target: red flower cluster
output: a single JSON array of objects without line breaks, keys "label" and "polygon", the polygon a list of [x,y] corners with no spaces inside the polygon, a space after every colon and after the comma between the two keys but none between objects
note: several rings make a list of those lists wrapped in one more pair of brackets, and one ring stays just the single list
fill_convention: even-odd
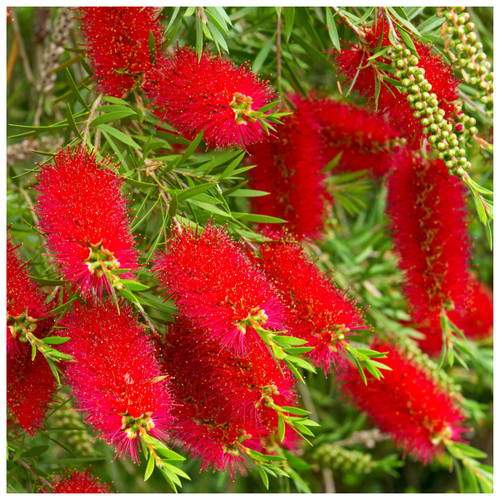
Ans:
[{"label": "red flower cluster", "polygon": [[138,462],[137,449],[141,435],[150,435],[159,439],[165,438],[171,422],[171,403],[166,380],[154,355],[155,350],[153,344],[144,333],[143,328],[133,315],[130,306],[121,303],[119,311],[112,301],[108,300],[98,304],[76,305],[72,311],[66,314],[61,323],[70,339],[64,346],[64,350],[74,358],[74,363],[68,364],[66,374],[79,408],[88,414],[86,421],[94,427],[108,444],[114,444],[119,456],[129,455],[134,462]]},{"label": "red flower cluster", "polygon": [[80,471],[73,469],[65,469],[60,476],[53,476],[50,489],[43,488],[39,491],[43,493],[110,493],[110,486],[103,483],[92,475],[88,470]]},{"label": "red flower cluster", "polygon": [[328,98],[323,98],[311,101],[320,130],[323,141],[323,156],[326,164],[333,160],[340,152],[341,156],[335,167],[335,171],[356,171],[369,169],[375,177],[380,178],[387,174],[396,162],[398,145],[400,141],[400,134],[398,130],[384,120],[382,116],[365,107],[357,106],[351,103],[338,101]]},{"label": "red flower cluster", "polygon": [[394,345],[385,342],[372,346],[372,348],[388,354],[384,362],[393,371],[384,371],[384,377],[378,381],[370,377],[366,386],[359,376],[358,370],[353,366],[344,374],[340,376],[342,391],[358,408],[366,413],[374,424],[383,432],[389,433],[398,445],[402,446],[406,452],[425,464],[429,463],[444,451],[443,443],[447,441],[463,441],[463,433],[467,430],[464,426],[464,416],[452,398],[431,377],[425,370],[405,354],[398,351]]},{"label": "red flower cluster", "polygon": [[9,235],[7,235],[7,352],[9,356],[21,356],[27,349],[26,333],[31,332],[38,338],[43,338],[49,331],[53,323],[53,319],[49,314],[49,308],[45,302],[45,295],[33,280],[29,279],[27,265],[20,260],[16,253],[16,248],[13,244]]},{"label": "red flower cluster", "polygon": [[[163,28],[158,19],[162,8],[152,7],[84,7],[80,9],[81,15],[81,28],[84,38],[85,49],[96,79],[99,91],[117,97],[123,97],[136,86],[142,85],[146,73],[152,69],[155,65],[156,52],[160,49],[163,42]],[[149,44],[152,33],[155,45],[155,53],[151,52]]]},{"label": "red flower cluster", "polygon": [[353,331],[365,328],[363,315],[353,300],[348,298],[345,291],[340,290],[329,277],[318,268],[309,258],[300,244],[289,236],[274,234],[269,242],[262,243],[259,256],[256,260],[279,292],[288,312],[287,318],[288,334],[307,341],[307,345],[314,348],[305,355],[317,366],[321,366],[326,373],[339,364],[343,367],[345,345],[348,336],[352,335]]},{"label": "red flower cluster", "polygon": [[252,212],[281,218],[287,221],[286,227],[300,238],[319,238],[326,216],[326,202],[331,199],[325,187],[325,175],[322,171],[325,161],[321,132],[316,119],[315,111],[307,99],[296,99],[296,108],[293,114],[284,118],[283,123],[278,130],[278,137],[250,148],[251,160],[257,166],[250,171],[250,185],[252,189],[270,192],[267,196],[251,198]]},{"label": "red flower cluster", "polygon": [[173,55],[148,75],[149,81],[145,88],[147,94],[152,100],[152,104],[155,114],[178,130],[182,134],[186,133],[192,137],[204,130],[204,139],[209,147],[218,147],[245,146],[264,140],[266,133],[256,116],[257,112],[276,97],[269,85],[254,75],[246,64],[237,68],[231,60],[204,51],[199,59],[197,52],[188,47],[177,48]]},{"label": "red flower cluster", "polygon": [[[370,28],[365,29],[365,38],[367,43],[362,46],[352,46],[348,49],[341,50],[340,54],[335,53],[335,62],[340,72],[346,76],[349,84],[353,84],[353,88],[374,102],[376,91],[375,78],[373,69],[368,60],[373,54],[378,45],[381,36],[383,36],[382,47],[391,45],[389,38],[389,29],[385,20],[379,19],[377,23]],[[423,44],[417,40],[413,40],[419,59],[418,67],[425,70],[425,77],[432,86],[432,92],[436,94],[440,109],[445,111],[445,118],[453,119],[456,112],[454,102],[458,97],[458,87],[459,81],[454,77],[452,68],[444,62],[440,56],[432,53],[432,48]],[[409,108],[405,94],[400,93],[398,89],[389,83],[381,85],[378,100],[378,109],[408,141],[412,145],[418,146],[422,137],[421,127],[418,119],[413,116],[413,111]]]},{"label": "red flower cluster", "polygon": [[256,269],[226,233],[211,224],[202,231],[185,229],[176,231],[173,238],[167,241],[165,251],[158,253],[154,270],[160,284],[166,291],[168,296],[174,300],[179,311],[183,315],[197,328],[202,329],[224,346],[242,353],[251,342],[260,338],[254,329],[280,330],[284,325],[284,310],[279,298],[266,280],[262,272]]},{"label": "red flower cluster", "polygon": [[247,462],[249,449],[266,453],[265,445],[277,431],[277,417],[274,406],[293,405],[296,399],[294,390],[295,380],[284,364],[279,368],[262,344],[251,344],[243,355],[224,349],[218,341],[207,337],[182,317],[175,327],[171,329],[162,348],[164,370],[172,376],[173,396],[172,410],[176,420],[173,430],[173,437],[194,456],[202,460],[201,468],[214,468],[222,471],[229,470],[232,479],[237,471],[244,475],[249,466]]},{"label": "red flower cluster", "polygon": [[[86,298],[94,295],[101,296],[104,287],[109,293],[114,278],[113,271],[118,268],[133,270],[137,268],[137,251],[134,247],[135,243],[130,231],[126,202],[121,192],[122,180],[118,174],[106,167],[112,167],[111,161],[106,160],[98,165],[95,153],[88,152],[84,146],[77,146],[72,153],[70,148],[59,150],[54,157],[54,164],[41,165],[41,172],[37,177],[38,184],[36,188],[38,196],[35,210],[39,216],[39,228],[46,235],[48,249],[53,253],[54,259],[60,267],[63,277],[71,283],[73,291],[79,290]],[[132,278],[132,273],[123,273],[122,278]]]},{"label": "red flower cluster", "polygon": [[7,406],[14,419],[32,438],[42,426],[47,408],[56,389],[56,381],[48,364],[43,355],[38,353],[32,362],[31,355],[31,349],[26,349],[15,357],[7,356]]},{"label": "red flower cluster", "polygon": [[469,277],[468,268],[470,253],[465,210],[464,187],[457,178],[449,175],[443,162],[439,160],[430,161],[408,154],[403,158],[398,167],[393,171],[388,180],[387,210],[395,249],[399,257],[399,266],[405,273],[404,291],[410,306],[414,321],[420,325],[425,325],[429,318],[440,314],[441,310],[448,310],[467,302]]}]

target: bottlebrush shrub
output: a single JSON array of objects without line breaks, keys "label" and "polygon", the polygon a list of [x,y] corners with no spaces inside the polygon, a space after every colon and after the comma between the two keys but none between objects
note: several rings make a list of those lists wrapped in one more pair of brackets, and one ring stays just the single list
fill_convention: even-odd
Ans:
[{"label": "bottlebrush shrub", "polygon": [[200,57],[191,47],[180,47],[155,71],[148,74],[149,82],[145,87],[146,93],[152,101],[152,107],[155,114],[178,130],[181,134],[196,135],[203,131],[203,137],[209,147],[247,146],[264,140],[267,134],[258,118],[263,119],[271,112],[259,112],[259,110],[274,100],[276,95],[267,82],[261,80],[245,65],[237,68],[231,60],[221,56],[214,56],[208,51],[203,51]]},{"label": "bottlebrush shrub", "polygon": [[[37,176],[37,184],[35,188],[38,194],[35,210],[39,217],[39,228],[46,238],[46,245],[64,278],[70,282],[73,292],[79,290],[84,297],[101,296],[104,288],[109,292],[116,278],[114,271],[118,269],[136,270],[138,266],[138,252],[135,248],[135,243],[130,231],[128,214],[125,197],[120,193],[124,180],[115,172],[111,158],[98,163],[95,152],[88,152],[83,144],[73,148],[60,149],[54,156],[54,163],[40,165],[41,171]],[[122,278],[129,278],[133,276],[131,272],[122,273]]]},{"label": "bottlebrush shrub", "polygon": [[[163,27],[159,20],[161,9],[156,7],[85,7],[80,9],[81,30],[83,35],[85,51],[93,71],[93,77],[97,83],[97,89],[102,93],[117,97],[123,97],[131,90],[142,85],[144,80],[144,75],[155,66],[157,56],[163,43]],[[150,47],[151,36],[155,47]]]},{"label": "bottlebrush shrub", "polygon": [[304,339],[312,350],[304,354],[314,365],[322,367],[326,375],[333,367],[345,369],[345,346],[351,336],[358,330],[367,328],[361,311],[354,300],[349,298],[346,291],[342,291],[336,286],[331,277],[322,272],[307,255],[300,243],[294,241],[293,237],[283,232],[269,235],[271,241],[264,242],[260,247],[260,251],[256,260],[279,292],[288,312],[287,318],[288,332],[297,338]]},{"label": "bottlebrush shrub", "polygon": [[[377,92],[373,67],[368,60],[375,53],[382,36],[382,41],[380,47],[390,46],[388,23],[383,19],[378,18],[373,25],[365,28],[363,32],[364,41],[357,46],[352,45],[348,48],[342,49],[339,53],[332,51],[334,62],[340,73],[346,77],[346,83],[373,102]],[[419,59],[417,66],[425,71],[425,77],[432,86],[432,92],[436,94],[439,106],[445,112],[444,117],[448,120],[454,121],[457,116],[456,102],[458,98],[458,89],[459,81],[454,75],[451,66],[443,61],[440,56],[433,52],[432,47],[413,39],[413,43]],[[389,82],[384,82],[380,87],[378,98],[378,109],[388,120],[407,140],[409,144],[418,147],[423,136],[419,118],[413,117],[413,110],[408,106],[407,97]],[[391,63],[387,58],[381,57],[382,62]]]},{"label": "bottlebrush shrub", "polygon": [[464,188],[459,180],[449,175],[443,161],[426,159],[416,155],[407,154],[388,178],[387,211],[394,249],[398,255],[399,268],[405,273],[404,291],[414,320],[417,324],[425,324],[428,317],[452,309],[457,305],[467,303],[468,292],[470,248],[465,208]]},{"label": "bottlebrush shrub", "polygon": [[154,268],[154,272],[161,286],[175,302],[179,312],[191,321],[194,326],[205,331],[224,346],[238,352],[244,352],[248,344],[259,340],[259,336],[254,329],[281,330],[284,326],[284,308],[277,295],[265,278],[264,274],[253,266],[242,251],[224,230],[210,224],[204,230],[183,228],[174,231],[173,237],[166,241],[165,249],[157,254]]},{"label": "bottlebrush shrub", "polygon": [[[252,212],[280,218],[288,222],[284,225],[299,238],[319,238],[322,232],[327,214],[327,205],[331,198],[326,189],[326,177],[322,170],[326,163],[324,153],[321,133],[314,111],[307,100],[295,97],[296,108],[293,113],[283,119],[283,125],[279,127],[277,137],[248,148],[251,154],[250,163],[257,165],[249,172],[250,178],[249,185],[254,189],[271,193],[265,196],[251,198]],[[261,225],[263,230],[266,225]]]},{"label": "bottlebrush shrub", "polygon": [[464,415],[456,403],[423,368],[389,342],[378,342],[371,348],[388,353],[386,363],[392,370],[384,372],[384,378],[378,381],[370,377],[367,384],[362,381],[356,368],[352,367],[338,378],[343,394],[358,408],[366,413],[372,422],[383,432],[389,433],[397,444],[416,459],[427,464],[444,452],[444,444],[451,441],[463,442],[466,429]]},{"label": "bottlebrush shrub", "polygon": [[31,357],[31,349],[26,349],[14,357],[7,355],[7,407],[15,422],[30,436],[34,437],[43,424],[46,412],[51,401],[57,385],[50,367],[42,354],[38,353],[33,361]]},{"label": "bottlebrush shrub", "polygon": [[40,489],[40,493],[85,493],[89,494],[94,493],[111,493],[110,489],[110,485],[105,484],[91,474],[88,469],[84,471],[79,471],[75,469],[66,469],[58,476],[53,476],[52,478],[50,487],[45,487]]},{"label": "bottlebrush shrub", "polygon": [[74,362],[68,364],[66,375],[79,409],[87,414],[86,421],[94,427],[100,437],[116,448],[116,457],[129,455],[133,462],[139,462],[137,451],[139,442],[146,435],[162,440],[167,438],[172,419],[171,414],[171,401],[167,381],[154,355],[154,345],[146,335],[142,326],[134,315],[129,305],[120,302],[119,310],[109,298],[101,303],[77,304],[61,321],[65,334],[71,339],[63,345],[65,352],[73,356]]},{"label": "bottlebrush shrub", "polygon": [[323,154],[325,163],[328,163],[341,154],[339,161],[335,166],[335,171],[356,171],[368,169],[375,177],[380,178],[387,174],[391,168],[397,165],[397,150],[403,140],[398,130],[390,124],[379,114],[367,107],[359,106],[349,102],[335,100],[327,97],[311,100],[320,129],[323,140]]},{"label": "bottlebrush shrub", "polygon": [[[263,344],[250,345],[244,354],[238,354],[224,349],[218,341],[208,338],[182,318],[169,332],[161,350],[164,370],[172,376],[173,398],[172,412],[176,419],[172,434],[180,445],[188,450],[191,456],[201,459],[201,467],[227,471],[234,480],[236,473],[244,475],[251,466],[250,461],[252,450],[265,453],[269,451],[265,447],[278,432],[277,416],[274,407],[278,405],[289,405],[295,403],[296,397],[294,390],[295,381],[288,369],[282,363],[279,368]],[[288,443],[295,443],[289,436]]]},{"label": "bottlebrush shrub", "polygon": [[53,319],[50,315],[49,307],[46,303],[46,298],[43,292],[34,281],[29,278],[27,264],[21,261],[17,254],[16,249],[9,235],[7,235],[7,334],[7,356],[23,356],[27,349],[28,343],[26,335],[33,334],[38,338],[42,338],[47,335],[53,324]]}]

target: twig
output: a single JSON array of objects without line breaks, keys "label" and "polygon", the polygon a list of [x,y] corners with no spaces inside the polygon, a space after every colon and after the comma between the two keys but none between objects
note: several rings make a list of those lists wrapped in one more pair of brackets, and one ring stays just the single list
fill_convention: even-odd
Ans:
[{"label": "twig", "polygon": [[358,444],[362,444],[368,448],[373,448],[377,442],[383,441],[391,439],[391,435],[387,433],[383,433],[377,428],[368,430],[358,431],[354,433],[348,438],[334,442],[333,445],[345,447],[352,446]]},{"label": "twig", "polygon": [[19,27],[16,14],[15,16],[13,11],[11,12],[12,24],[15,34],[16,39],[18,43],[18,48],[23,64],[25,70],[26,78],[29,84],[32,85],[34,84],[34,80],[33,75],[26,52],[24,46]]},{"label": "twig", "polygon": [[94,117],[96,110],[100,103],[102,98],[102,94],[99,94],[93,104],[86,122],[85,129],[83,135],[83,142],[86,143],[89,131],[90,125]]},{"label": "twig", "polygon": [[39,480],[46,486],[52,489],[52,484],[45,478],[34,471],[30,465],[23,460],[19,458],[15,460],[18,464],[25,468],[29,473]]},{"label": "twig", "polygon": [[280,95],[282,91],[281,88],[282,69],[281,56],[281,15],[278,15],[277,20],[277,27],[276,31],[277,43],[276,41],[277,51],[276,61],[277,67],[277,84]]},{"label": "twig", "polygon": [[338,7],[332,6],[331,8],[335,11],[341,20],[350,28],[355,32],[358,37],[363,38],[364,38],[364,33],[347,18]]}]

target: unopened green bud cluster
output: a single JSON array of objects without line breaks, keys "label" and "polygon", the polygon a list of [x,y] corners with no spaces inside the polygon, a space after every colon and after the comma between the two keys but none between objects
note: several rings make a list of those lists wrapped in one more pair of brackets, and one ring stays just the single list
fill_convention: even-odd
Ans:
[{"label": "unopened green bud cluster", "polygon": [[485,107],[486,112],[490,117],[493,112],[493,74],[491,71],[491,65],[486,59],[487,57],[483,50],[483,46],[478,40],[474,27],[474,23],[469,20],[470,17],[468,13],[464,11],[464,7],[448,7],[444,9],[438,9],[438,15],[446,17],[446,35],[449,46],[454,49],[454,53],[450,52],[450,56],[461,71],[464,81],[474,87],[477,90],[476,97]]},{"label": "unopened green bud cluster", "polygon": [[[450,173],[462,178],[463,172],[471,167],[470,163],[467,159],[464,147],[466,139],[464,124],[459,122],[453,125],[445,118],[445,111],[439,107],[439,102],[437,96],[432,90],[432,86],[425,76],[425,69],[418,66],[419,60],[409,49],[400,44],[391,49],[387,54],[395,71],[395,76],[402,84],[400,90],[407,95],[407,101],[410,108],[414,110],[413,117],[417,119],[422,127],[422,131],[432,148],[436,151],[439,158],[443,160]],[[474,126],[475,122],[467,125]]]},{"label": "unopened green bud cluster", "polygon": [[[83,456],[87,456],[92,452],[93,448],[92,443],[94,439],[82,422],[79,416],[79,412],[75,411],[74,407],[72,406],[71,401],[67,401],[63,406],[59,407],[52,417],[52,425],[56,428],[63,428],[68,430],[64,434],[72,449],[78,454]],[[63,398],[67,398],[69,397],[63,394]]]},{"label": "unopened green bud cluster", "polygon": [[351,450],[329,443],[323,443],[315,450],[313,459],[319,463],[321,467],[325,467],[341,471],[362,473],[366,474],[370,472],[377,466],[370,454],[361,452],[356,450]]}]

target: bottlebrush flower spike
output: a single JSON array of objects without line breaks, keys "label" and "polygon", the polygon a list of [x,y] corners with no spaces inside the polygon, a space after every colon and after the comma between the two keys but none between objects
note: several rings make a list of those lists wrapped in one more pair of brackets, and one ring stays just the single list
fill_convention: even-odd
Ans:
[{"label": "bottlebrush flower spike", "polygon": [[345,347],[346,340],[354,331],[366,328],[363,315],[354,300],[348,298],[345,291],[340,290],[329,277],[318,268],[309,258],[300,244],[284,233],[269,234],[271,240],[261,244],[259,256],[255,259],[279,292],[288,312],[287,330],[292,336],[305,340],[312,350],[304,354],[315,366],[321,366],[326,374],[334,366],[344,367]]},{"label": "bottlebrush flower spike", "polygon": [[149,83],[144,87],[151,100],[155,114],[178,130],[182,134],[186,133],[192,136],[204,131],[204,139],[208,146],[226,148],[236,146],[245,147],[250,144],[263,141],[267,135],[258,118],[265,119],[271,111],[258,112],[261,108],[274,100],[276,95],[267,82],[261,80],[245,65],[237,68],[231,60],[203,51],[200,58],[195,50],[187,47],[177,49],[170,59],[149,75]]},{"label": "bottlebrush flower spike", "polygon": [[26,349],[15,357],[7,356],[7,406],[14,419],[32,438],[42,426],[47,408],[56,389],[56,381],[46,360],[40,353],[32,361],[31,357],[31,349]]},{"label": "bottlebrush flower spike", "polygon": [[168,367],[168,358],[174,355],[180,364],[190,371],[185,374],[198,384],[208,384],[217,400],[214,404],[221,407],[228,414],[232,413],[244,422],[251,421],[259,425],[270,426],[277,424],[271,421],[275,415],[274,406],[295,406],[297,398],[295,391],[296,380],[283,362],[278,365],[262,343],[249,344],[244,354],[234,352],[223,348],[218,341],[206,336],[203,332],[191,326],[184,318],[180,318],[175,327],[171,328],[167,340],[166,366]]},{"label": "bottlebrush flower spike", "polygon": [[[144,81],[144,75],[155,66],[155,58],[160,56],[160,49],[163,42],[163,27],[159,21],[161,8],[151,7],[84,7],[80,9],[81,30],[84,38],[84,46],[97,82],[97,87],[100,92],[120,98],[124,96],[136,86],[142,85]],[[150,46],[150,39],[151,33],[154,40],[155,47],[152,53]]]},{"label": "bottlebrush flower spike", "polygon": [[[134,247],[135,243],[130,231],[128,213],[125,199],[121,192],[123,182],[119,175],[108,167],[112,167],[111,160],[107,159],[98,164],[95,153],[88,152],[84,146],[76,146],[72,152],[70,148],[59,150],[54,157],[54,163],[41,165],[41,172],[37,177],[38,184],[36,188],[38,195],[35,210],[39,217],[39,228],[45,235],[48,248],[59,267],[64,279],[69,281],[74,291],[78,290],[87,298],[96,295],[100,297],[104,288],[110,293],[113,282],[117,279],[114,272],[117,268],[135,270],[138,266],[138,252]],[[128,272],[121,275],[122,278],[133,278],[132,274]]]},{"label": "bottlebrush flower spike", "polygon": [[9,235],[7,235],[7,352],[9,356],[21,356],[26,350],[28,345],[26,335],[30,333],[41,339],[46,336],[53,324],[53,319],[49,313],[49,308],[45,302],[45,295],[35,282],[29,278],[27,265],[21,261],[16,252],[17,247],[14,246]]},{"label": "bottlebrush flower spike", "polygon": [[60,476],[52,476],[50,489],[45,488],[41,488],[40,493],[110,493],[110,485],[105,484],[91,474],[88,470],[80,471],[73,469],[65,469]]},{"label": "bottlebrush flower spike", "polygon": [[464,442],[463,433],[467,430],[464,426],[465,417],[450,395],[441,388],[424,369],[389,342],[375,344],[372,349],[389,353],[384,361],[393,371],[384,371],[384,378],[376,381],[371,375],[366,386],[361,378],[356,367],[351,366],[348,371],[340,376],[341,390],[354,404],[359,409],[366,413],[372,422],[383,432],[389,433],[397,444],[403,447],[405,452],[427,465],[444,451],[444,443],[451,441]]},{"label": "bottlebrush flower spike", "polygon": [[179,312],[183,315],[196,327],[205,331],[224,346],[238,352],[244,352],[247,345],[261,339],[254,329],[281,330],[283,326],[284,314],[283,307],[278,297],[266,280],[262,272],[256,269],[231,239],[225,231],[210,224],[202,231],[198,228],[194,230],[185,228],[175,231],[173,238],[167,240],[165,252],[158,252],[153,270],[161,285],[175,302]]},{"label": "bottlebrush flower spike", "polygon": [[[222,471],[228,470],[232,480],[237,473],[244,475],[251,466],[249,458],[251,451],[265,452],[261,441],[270,437],[271,429],[269,412],[275,413],[261,401],[266,396],[282,403],[294,399],[289,373],[281,375],[272,358],[263,365],[259,365],[264,359],[264,354],[257,345],[244,355],[237,355],[226,350],[217,341],[205,337],[182,318],[167,335],[166,342],[161,348],[164,369],[172,376],[172,390],[174,402],[172,410],[176,420],[172,433],[178,444],[187,449],[192,457],[201,459],[201,469],[211,468]],[[284,394],[271,394],[281,389]],[[252,382],[256,383],[258,387],[252,388]]]},{"label": "bottlebrush flower spike", "polygon": [[394,248],[398,255],[400,269],[404,272],[405,280],[403,288],[415,323],[424,325],[429,317],[467,302],[469,274],[468,272],[470,252],[465,207],[464,188],[459,179],[449,175],[443,162],[439,160],[428,160],[415,155],[407,154],[392,172],[388,179],[387,211]]},{"label": "bottlebrush flower spike", "polygon": [[[345,75],[349,84],[353,83],[353,88],[372,101],[375,101],[376,89],[374,71],[368,60],[374,54],[381,36],[383,36],[381,47],[390,46],[389,29],[384,19],[379,19],[374,25],[364,30],[366,43],[362,46],[352,46],[348,49],[344,49],[339,53],[330,51],[335,56],[334,61],[341,73]],[[417,52],[419,61],[417,66],[425,71],[425,78],[430,83],[438,101],[440,108],[444,110],[446,119],[453,121],[457,115],[457,110],[455,102],[458,98],[458,86],[460,82],[454,76],[451,66],[445,63],[439,55],[433,53],[431,47],[413,39],[413,43]],[[418,147],[422,138],[422,129],[418,118],[413,117],[413,111],[408,105],[407,96],[403,94],[393,85],[387,82],[380,86],[378,102],[378,109],[408,141],[409,144]],[[391,64],[387,58],[381,57],[380,61]]]},{"label": "bottlebrush flower spike", "polygon": [[335,167],[335,171],[348,172],[370,169],[374,176],[379,178],[387,174],[394,165],[397,157],[396,153],[402,141],[398,130],[385,121],[382,116],[368,108],[324,97],[320,99],[312,99],[311,104],[314,108],[316,116],[324,143],[323,152],[325,164],[327,164],[341,152],[341,156]]},{"label": "bottlebrush flower spike", "polygon": [[299,238],[320,238],[327,212],[327,205],[331,198],[325,187],[325,175],[322,170],[326,163],[323,151],[323,142],[314,111],[307,100],[295,97],[296,108],[293,114],[286,116],[278,130],[278,136],[266,142],[252,146],[249,150],[252,156],[250,161],[257,166],[249,171],[251,189],[266,191],[269,195],[251,198],[252,212],[280,218],[287,221],[286,227]]},{"label": "bottlebrush flower spike", "polygon": [[141,436],[149,435],[158,439],[165,439],[171,423],[171,403],[167,382],[154,355],[155,348],[127,304],[120,303],[120,311],[110,299],[98,304],[76,305],[73,311],[66,314],[61,323],[70,339],[63,346],[65,351],[73,356],[75,362],[68,364],[66,375],[79,409],[87,413],[86,420],[109,445],[114,445],[118,456],[124,457],[128,454],[134,462],[139,462],[137,450]]}]

